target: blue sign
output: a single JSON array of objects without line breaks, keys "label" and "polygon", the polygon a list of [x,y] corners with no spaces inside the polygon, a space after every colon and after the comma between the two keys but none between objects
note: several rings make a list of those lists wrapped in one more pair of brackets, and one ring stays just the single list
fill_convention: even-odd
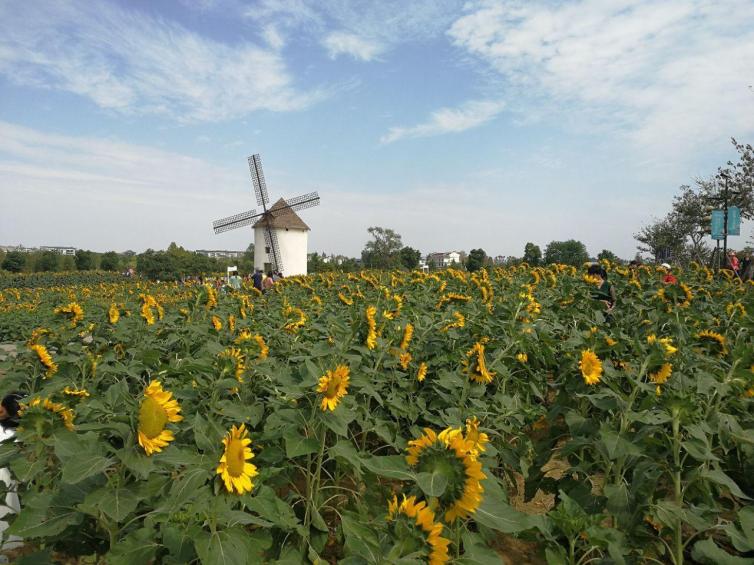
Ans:
[{"label": "blue sign", "polygon": [[725,219],[724,218],[724,212],[721,210],[713,210],[711,213],[711,236],[713,240],[720,240],[724,239],[723,231]]},{"label": "blue sign", "polygon": [[727,227],[727,231],[728,235],[740,236],[740,210],[737,206],[732,206],[728,208]]}]

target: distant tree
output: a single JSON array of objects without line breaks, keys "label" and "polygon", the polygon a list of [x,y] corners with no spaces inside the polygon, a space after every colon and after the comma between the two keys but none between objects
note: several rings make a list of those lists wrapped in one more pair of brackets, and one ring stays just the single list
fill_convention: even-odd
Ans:
[{"label": "distant tree", "polygon": [[547,264],[558,263],[579,266],[588,261],[589,257],[585,246],[582,242],[573,239],[565,241],[553,241],[548,244],[545,250],[544,259]]},{"label": "distant tree", "polygon": [[533,266],[536,266],[540,264],[542,257],[542,253],[540,247],[528,241],[525,246],[523,260]]},{"label": "distant tree", "polygon": [[240,270],[240,274],[249,274],[254,272],[254,243],[250,243],[241,258],[238,262],[238,266]]},{"label": "distant tree", "polygon": [[75,252],[74,260],[76,269],[80,271],[92,270],[94,266],[94,256],[91,251],[79,249]]},{"label": "distant tree", "polygon": [[60,255],[53,251],[43,251],[37,259],[35,266],[35,272],[49,272],[58,270]]},{"label": "distant tree", "polygon": [[600,260],[607,260],[611,262],[611,263],[620,262],[620,260],[616,254],[609,250],[604,249],[598,254],[597,259]]},{"label": "distant tree", "polygon": [[326,256],[324,251],[320,257],[320,253],[315,252],[308,255],[307,260],[307,272],[311,273],[315,273],[327,271],[331,270],[329,264],[325,263],[324,259]]},{"label": "distant tree", "polygon": [[404,246],[400,251],[400,261],[403,267],[410,270],[414,269],[418,267],[421,256],[420,251],[408,246]]},{"label": "distant tree", "polygon": [[469,253],[465,265],[467,270],[471,272],[477,271],[484,267],[487,258],[486,254],[484,250],[480,248],[481,249],[472,249]]},{"label": "distant tree", "polygon": [[643,227],[634,237],[639,243],[638,248],[641,252],[649,254],[654,262],[675,261],[682,261],[686,255],[686,234],[683,227],[669,216],[660,220],[656,220],[651,224]]},{"label": "distant tree", "polygon": [[17,273],[22,271],[26,263],[27,255],[19,251],[12,251],[7,253],[1,265],[4,270]]},{"label": "distant tree", "polygon": [[367,232],[372,236],[373,240],[366,243],[362,253],[362,259],[364,266],[368,268],[385,269],[396,268],[400,263],[400,251],[403,247],[400,235],[393,230],[388,228],[376,227],[370,227]]},{"label": "distant tree", "polygon": [[118,271],[120,262],[118,255],[115,251],[110,251],[103,254],[100,259],[100,269],[106,271]]}]

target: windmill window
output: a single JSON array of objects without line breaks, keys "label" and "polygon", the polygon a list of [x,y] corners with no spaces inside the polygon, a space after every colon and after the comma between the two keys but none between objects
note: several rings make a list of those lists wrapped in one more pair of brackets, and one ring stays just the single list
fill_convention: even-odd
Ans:
[{"label": "windmill window", "polygon": [[268,246],[266,247],[265,248],[265,253],[269,254],[270,252],[270,247]]}]

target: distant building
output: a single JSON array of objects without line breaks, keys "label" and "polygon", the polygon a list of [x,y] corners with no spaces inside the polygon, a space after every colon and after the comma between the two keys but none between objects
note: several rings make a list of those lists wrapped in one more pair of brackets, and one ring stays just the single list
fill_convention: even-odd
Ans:
[{"label": "distant building", "polygon": [[242,258],[245,252],[246,251],[220,250],[196,250],[194,253],[206,256],[212,258]]},{"label": "distant building", "polygon": [[429,268],[434,269],[440,269],[449,267],[452,265],[461,265],[462,262],[461,253],[456,251],[449,252],[440,252],[430,253],[427,257],[426,262]]},{"label": "distant building", "polygon": [[493,257],[493,264],[496,265],[504,265],[506,260],[505,256],[501,255],[500,255]]},{"label": "distant building", "polygon": [[6,252],[14,252],[31,253],[38,250],[37,248],[29,247],[25,247],[21,245],[13,246],[15,245],[0,245],[0,251]]},{"label": "distant building", "polygon": [[51,251],[63,255],[68,256],[72,256],[76,254],[77,249],[73,247],[55,246],[40,246],[40,251]]}]

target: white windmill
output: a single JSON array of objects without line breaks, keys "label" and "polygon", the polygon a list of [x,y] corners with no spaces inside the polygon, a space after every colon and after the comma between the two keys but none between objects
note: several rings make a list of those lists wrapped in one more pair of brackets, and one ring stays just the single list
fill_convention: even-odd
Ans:
[{"label": "white windmill", "polygon": [[253,224],[254,232],[254,267],[265,272],[278,271],[287,276],[307,274],[308,233],[310,229],[295,212],[318,205],[320,201],[317,191],[289,199],[280,198],[273,206],[268,209],[269,199],[259,154],[254,154],[248,160],[257,202],[263,209],[262,213],[257,214],[256,210],[251,210],[212,222],[216,234]]}]

